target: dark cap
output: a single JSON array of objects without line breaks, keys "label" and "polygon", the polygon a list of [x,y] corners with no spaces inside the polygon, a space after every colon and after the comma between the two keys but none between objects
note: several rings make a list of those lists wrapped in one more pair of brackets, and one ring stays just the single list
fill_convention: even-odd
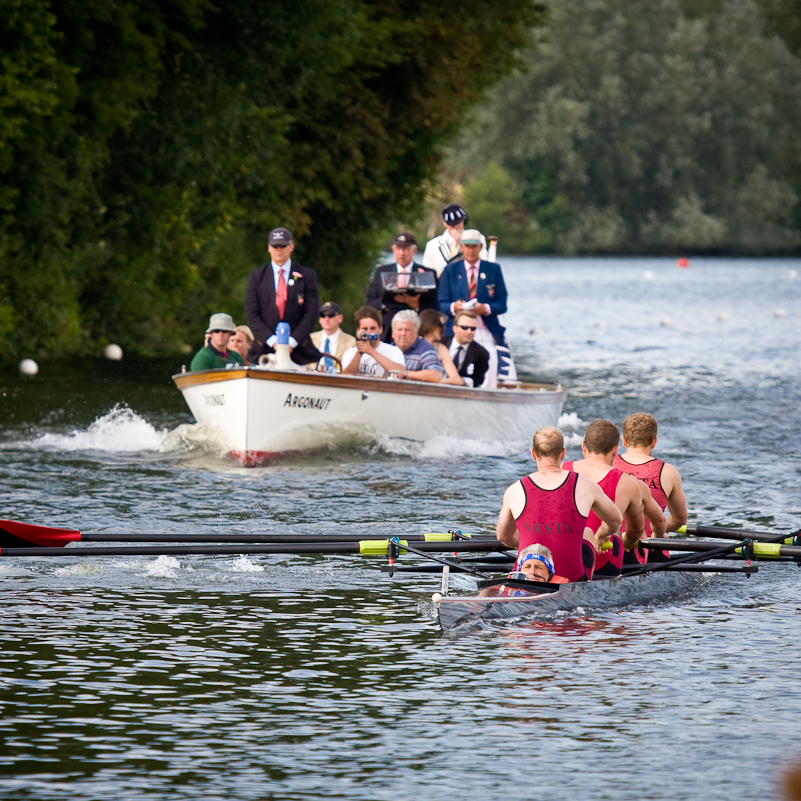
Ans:
[{"label": "dark cap", "polygon": [[337,303],[331,301],[327,301],[320,306],[319,313],[327,312],[332,313],[337,315],[342,314],[341,310]]},{"label": "dark cap", "polygon": [[292,243],[293,241],[292,235],[289,230],[283,227],[279,227],[274,229],[270,232],[268,241],[269,245],[287,245]]},{"label": "dark cap", "polygon": [[452,204],[445,207],[442,212],[443,221],[448,225],[453,226],[458,224],[462,220],[467,220],[468,215],[462,207],[456,204]]},{"label": "dark cap", "polygon": [[405,246],[417,246],[417,241],[413,234],[407,232],[403,232],[395,236],[392,241],[392,245]]}]

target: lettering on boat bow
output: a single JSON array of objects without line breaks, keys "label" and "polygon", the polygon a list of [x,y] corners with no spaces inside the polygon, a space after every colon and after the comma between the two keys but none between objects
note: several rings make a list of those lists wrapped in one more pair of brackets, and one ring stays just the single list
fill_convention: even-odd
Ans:
[{"label": "lettering on boat bow", "polygon": [[224,394],[216,394],[212,395],[206,394],[208,395],[204,395],[205,402],[207,406],[225,406],[225,398]]},{"label": "lettering on boat bow", "polygon": [[289,393],[283,405],[284,407],[299,408],[304,408],[322,410],[326,410],[331,401],[331,398],[316,398],[299,396]]}]

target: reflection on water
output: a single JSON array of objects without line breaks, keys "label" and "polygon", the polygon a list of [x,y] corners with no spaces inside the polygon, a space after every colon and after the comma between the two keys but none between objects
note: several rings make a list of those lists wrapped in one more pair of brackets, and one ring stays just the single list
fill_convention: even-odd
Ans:
[{"label": "reflection on water", "polygon": [[[0,559],[0,738],[0,795],[5,799],[439,798],[446,794],[482,801],[537,793],[569,798],[773,798],[780,768],[796,755],[801,696],[796,690],[801,572],[792,564],[765,565],[751,578],[721,576],[702,582],[695,593],[663,603],[478,627],[458,637],[441,638],[429,598],[439,583],[436,576],[379,573],[380,558],[291,556],[135,557]],[[35,380],[0,375],[0,467],[5,488],[3,517],[97,532],[384,534],[492,530],[503,489],[532,466],[526,442],[490,443],[447,437],[420,444],[352,432],[320,449],[254,470],[225,460],[213,433],[196,426],[168,377],[180,364],[94,362],[43,366]],[[791,530],[800,526],[801,440],[796,344],[801,333],[801,283],[788,280],[788,262],[692,261],[690,270],[676,270],[672,260],[516,260],[504,261],[507,282],[515,287],[507,320],[518,365],[525,377],[563,381],[570,393],[560,424],[575,458],[585,425],[597,415],[619,422],[632,411],[651,410],[660,420],[658,453],[680,466],[694,522]],[[455,576],[453,584],[469,592],[474,580]]]}]

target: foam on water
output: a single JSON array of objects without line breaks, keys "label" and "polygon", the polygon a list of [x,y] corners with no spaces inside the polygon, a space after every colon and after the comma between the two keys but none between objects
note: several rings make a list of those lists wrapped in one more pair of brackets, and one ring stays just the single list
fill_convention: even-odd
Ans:
[{"label": "foam on water", "polygon": [[148,422],[124,404],[117,404],[110,412],[98,418],[85,430],[75,430],[68,434],[46,433],[26,444],[30,448],[65,452],[90,451],[101,451],[117,453],[148,451],[160,452],[164,450],[167,432],[157,430]]},{"label": "foam on water", "polygon": [[78,576],[76,577],[90,576],[103,574],[105,571],[101,563],[96,560],[85,559],[77,563],[59,567],[54,570],[55,576]]},{"label": "foam on water", "polygon": [[222,569],[230,572],[239,573],[264,572],[265,568],[263,566],[253,563],[247,555],[240,555],[239,558],[224,565]]}]

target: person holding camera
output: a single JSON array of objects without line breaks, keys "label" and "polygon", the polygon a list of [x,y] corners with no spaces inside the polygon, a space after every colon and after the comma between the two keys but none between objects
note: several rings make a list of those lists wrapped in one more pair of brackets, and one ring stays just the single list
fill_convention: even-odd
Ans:
[{"label": "person holding camera", "polygon": [[343,373],[380,377],[387,377],[392,370],[401,374],[405,372],[405,361],[403,353],[399,347],[381,341],[382,317],[380,312],[370,306],[363,306],[356,311],[354,318],[356,329],[356,345],[347,350],[342,357]]}]

